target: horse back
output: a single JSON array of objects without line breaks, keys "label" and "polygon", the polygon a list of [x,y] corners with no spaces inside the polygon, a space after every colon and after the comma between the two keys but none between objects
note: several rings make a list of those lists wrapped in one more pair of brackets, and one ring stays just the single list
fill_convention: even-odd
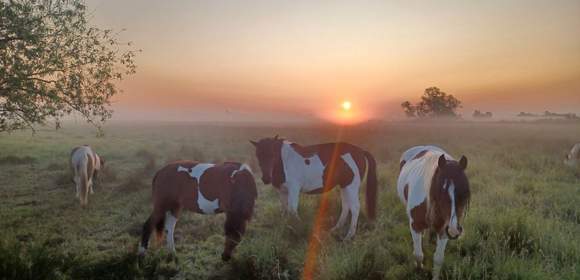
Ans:
[{"label": "horse back", "polygon": [[[194,161],[177,161],[168,164],[157,172],[153,181],[153,199],[155,207],[170,210],[185,208],[191,211],[203,214],[207,214],[204,210],[200,208],[200,201],[207,201],[212,202],[217,200],[219,208],[215,210],[217,213],[225,211],[229,208],[229,203],[231,196],[231,189],[232,183],[231,174],[243,165],[239,163],[229,162],[212,166]],[[202,165],[206,165],[200,175],[196,172],[196,167],[199,169]],[[198,197],[200,193],[202,197]]]}]

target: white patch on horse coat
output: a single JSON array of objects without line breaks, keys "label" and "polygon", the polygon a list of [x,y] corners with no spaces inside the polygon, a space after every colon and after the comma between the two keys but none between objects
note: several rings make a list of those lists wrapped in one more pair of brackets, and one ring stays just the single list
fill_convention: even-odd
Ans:
[{"label": "white patch on horse coat", "polygon": [[[290,142],[285,141],[282,146],[281,153],[286,180],[285,184],[289,188],[289,192],[292,192],[291,188],[297,187],[301,192],[309,192],[323,187],[323,180],[324,166],[319,156],[314,154],[312,157],[305,158],[293,149]],[[309,160],[309,164],[305,163]]]},{"label": "white patch on horse coat", "polygon": [[180,172],[185,172],[189,174],[193,178],[197,180],[197,200],[198,208],[202,210],[206,214],[215,214],[215,210],[219,209],[219,199],[216,198],[215,200],[211,201],[205,198],[201,192],[201,180],[200,182],[201,177],[207,169],[215,166],[215,164],[205,163],[199,163],[190,169],[182,167],[183,166],[178,166],[177,171]]},{"label": "white patch on horse coat", "polygon": [[441,154],[445,153],[442,149],[436,146],[430,145],[427,145],[423,146],[416,146],[409,149],[404,152],[401,157],[399,162],[404,162],[402,161],[408,162],[414,159],[417,155],[418,154],[423,151],[429,151],[440,152]]},{"label": "white patch on horse coat", "polygon": [[252,174],[253,174],[253,173],[250,167],[246,164],[242,164],[239,169],[233,171],[231,175],[229,176],[232,178],[239,172],[244,171],[242,170],[246,170]]},{"label": "white patch on horse coat", "polygon": [[444,254],[448,239],[446,238],[440,239],[438,236],[437,241],[437,245],[436,250],[433,257],[433,279],[439,279],[441,269],[444,259]]},{"label": "white patch on horse coat", "polygon": [[173,253],[175,253],[175,249],[174,234],[175,226],[177,222],[177,219],[171,212],[167,211],[165,217],[165,229],[167,232],[167,245],[169,250]]}]

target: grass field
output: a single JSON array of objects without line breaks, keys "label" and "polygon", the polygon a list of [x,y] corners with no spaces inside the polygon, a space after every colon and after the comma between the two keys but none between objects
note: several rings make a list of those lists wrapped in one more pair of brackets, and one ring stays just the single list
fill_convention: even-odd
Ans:
[{"label": "grass field", "polygon": [[[442,279],[580,279],[580,170],[567,168],[562,163],[563,156],[574,142],[580,142],[580,125],[574,124],[468,123],[442,124],[393,123],[368,127],[337,128],[333,127],[238,127],[165,124],[109,124],[104,138],[93,138],[95,131],[90,128],[67,125],[60,131],[40,129],[35,136],[28,131],[0,135],[0,279],[295,279],[300,278],[312,223],[320,196],[302,196],[299,212],[303,222],[298,223],[281,214],[277,195],[272,187],[258,182],[259,194],[254,219],[231,261],[224,264],[219,257],[223,248],[223,215],[209,216],[184,213],[176,228],[177,260],[171,259],[163,245],[153,249],[140,261],[135,255],[142,224],[151,212],[151,180],[154,172],[166,162],[175,159],[190,159],[213,162],[231,160],[248,162],[254,167],[256,178],[260,178],[251,144],[247,141],[277,134],[298,143],[310,144],[340,139],[359,145],[373,153],[378,162],[380,194],[378,220],[372,225],[362,212],[356,239],[347,243],[339,240],[345,233],[323,235],[316,271],[317,279],[429,279],[434,245],[432,241],[424,242],[426,265],[424,271],[415,271],[407,218],[395,190],[400,154],[408,147],[419,144],[436,144],[458,157],[463,154],[469,158],[468,174],[472,191],[472,201],[464,226],[466,233],[460,240],[448,242]],[[86,209],[81,209],[75,195],[67,160],[72,146],[89,143],[106,161],[106,166]],[[327,224],[332,226],[339,213],[339,196],[333,191]]]}]

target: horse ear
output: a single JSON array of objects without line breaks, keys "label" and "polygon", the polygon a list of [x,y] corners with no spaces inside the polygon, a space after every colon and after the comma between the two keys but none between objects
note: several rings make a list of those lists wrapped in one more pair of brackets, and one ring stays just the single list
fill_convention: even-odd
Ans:
[{"label": "horse ear", "polygon": [[445,167],[447,163],[447,158],[446,160],[445,155],[441,155],[439,158],[438,163],[439,168],[441,168]]},{"label": "horse ear", "polygon": [[279,135],[277,135],[279,134],[275,135],[274,139],[277,140],[278,140]]},{"label": "horse ear", "polygon": [[252,145],[256,147],[258,146],[258,143],[256,141],[250,140],[249,140]]},{"label": "horse ear", "polygon": [[466,157],[464,156],[462,156],[459,162],[459,165],[464,171],[467,167],[468,161]]}]

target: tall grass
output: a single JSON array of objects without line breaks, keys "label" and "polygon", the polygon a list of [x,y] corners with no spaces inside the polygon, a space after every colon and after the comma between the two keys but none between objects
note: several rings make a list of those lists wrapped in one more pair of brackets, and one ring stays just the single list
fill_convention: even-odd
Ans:
[{"label": "tall grass", "polygon": [[[0,137],[0,279],[299,279],[303,271],[305,255],[320,196],[303,194],[299,208],[300,223],[281,214],[277,193],[271,186],[258,185],[259,195],[253,220],[230,262],[225,264],[220,257],[223,246],[223,215],[205,216],[183,212],[176,226],[177,260],[170,260],[163,244],[153,245],[144,259],[140,259],[135,255],[141,228],[151,211],[151,180],[155,171],[169,160],[184,159],[213,162],[234,160],[256,164],[253,149],[247,140],[278,134],[303,145],[337,140],[337,135],[372,152],[379,163],[379,209],[376,222],[369,224],[362,210],[357,236],[350,242],[340,241],[347,228],[335,233],[322,233],[315,274],[317,279],[429,279],[435,243],[431,236],[424,237],[425,269],[418,271],[414,268],[411,241],[406,213],[395,191],[399,156],[408,147],[420,144],[436,144],[458,157],[465,154],[469,160],[468,174],[472,191],[472,201],[465,223],[465,236],[448,244],[442,275],[442,279],[580,279],[580,170],[567,168],[562,163],[562,156],[572,143],[580,141],[580,129],[577,125],[485,124],[397,124],[344,128],[340,134],[334,127],[220,127],[177,125],[109,126],[105,138],[94,139],[86,127],[71,127],[58,131],[40,130],[34,137],[27,133],[14,133]],[[76,199],[67,160],[72,147],[84,143],[92,145],[107,162],[87,209],[81,209]],[[330,209],[324,223],[329,228],[336,222],[340,209],[340,197],[334,192],[330,194]]]}]

